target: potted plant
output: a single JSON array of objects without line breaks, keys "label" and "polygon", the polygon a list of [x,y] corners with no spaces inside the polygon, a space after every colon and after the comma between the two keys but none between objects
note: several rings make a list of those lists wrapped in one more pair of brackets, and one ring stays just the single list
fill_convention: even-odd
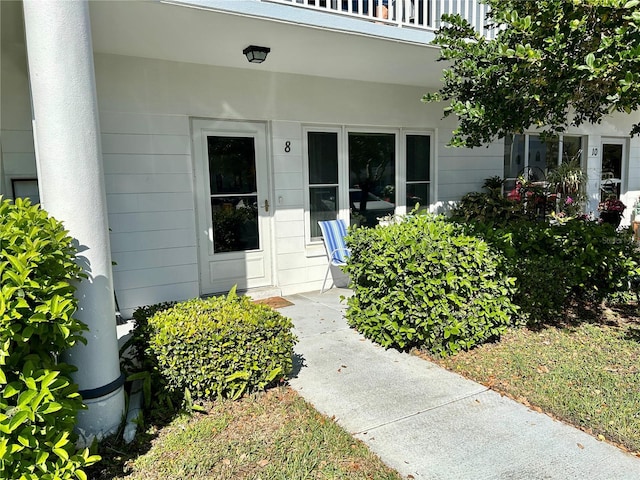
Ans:
[{"label": "potted plant", "polygon": [[600,214],[600,218],[602,222],[611,224],[616,228],[620,225],[621,219],[626,206],[622,201],[612,196],[599,203],[598,208]]}]

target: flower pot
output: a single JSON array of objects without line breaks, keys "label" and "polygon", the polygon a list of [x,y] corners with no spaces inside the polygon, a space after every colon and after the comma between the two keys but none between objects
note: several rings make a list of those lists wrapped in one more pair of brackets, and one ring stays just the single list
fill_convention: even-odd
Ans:
[{"label": "flower pot", "polygon": [[612,225],[616,228],[620,225],[622,216],[620,212],[610,211],[604,211],[600,213],[600,218],[603,223],[608,223]]}]

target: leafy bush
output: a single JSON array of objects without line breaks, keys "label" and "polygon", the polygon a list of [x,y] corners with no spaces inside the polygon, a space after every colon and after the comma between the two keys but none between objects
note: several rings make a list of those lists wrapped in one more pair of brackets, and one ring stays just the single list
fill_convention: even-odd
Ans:
[{"label": "leafy bush", "polygon": [[516,278],[517,292],[513,298],[530,325],[554,319],[562,314],[568,301],[573,300],[601,301],[611,294],[628,290],[629,284],[639,273],[640,258],[635,245],[629,234],[616,232],[611,225],[575,219],[555,226],[545,222],[515,222],[499,228],[479,223],[470,225],[469,233],[480,236],[503,253],[507,260],[510,275]]},{"label": "leafy bush", "polygon": [[43,479],[55,479],[86,478],[82,468],[98,460],[98,456],[90,456],[88,450],[77,453],[72,432],[75,425],[78,410],[85,407],[70,376],[76,368],[59,361],[62,353],[78,341],[84,341],[82,333],[87,327],[72,317],[78,305],[73,295],[75,288],[69,283],[81,279],[81,269],[74,261],[76,251],[71,239],[60,223],[26,200],[17,199],[14,205],[8,199],[0,202],[0,353],[0,469],[0,478]]},{"label": "leafy bush", "polygon": [[367,337],[388,348],[393,347],[405,350],[415,347],[426,348],[433,352],[445,356],[500,336],[511,322],[516,310],[510,299],[514,289],[514,280],[504,274],[502,259],[486,242],[465,234],[462,226],[425,214],[416,214],[400,223],[384,227],[351,230],[346,240],[352,254],[345,269],[350,275],[354,295],[348,300],[347,321]]},{"label": "leafy bush", "polygon": [[186,301],[154,314],[148,321],[150,335],[149,344],[151,352],[157,359],[157,368],[171,391],[188,391],[193,398],[211,398],[217,396],[237,398],[245,392],[262,389],[282,379],[292,369],[292,357],[295,338],[291,331],[292,321],[269,307],[253,303],[248,297],[237,296],[234,289],[225,297],[216,297]]},{"label": "leafy bush", "polygon": [[127,375],[127,382],[140,382],[143,394],[145,412],[156,419],[172,415],[177,407],[183,400],[183,392],[169,391],[164,377],[160,374],[157,357],[153,353],[150,347],[150,340],[152,333],[149,323],[149,318],[158,313],[174,306],[177,302],[164,302],[156,304],[137,308],[133,313],[134,326],[129,339],[120,349],[121,368]]},{"label": "leafy bush", "polygon": [[452,212],[452,218],[459,221],[475,221],[491,223],[502,224],[525,216],[524,204],[520,202],[515,202],[509,199],[502,194],[502,187],[503,181],[498,177],[491,177],[486,179],[483,185],[485,192],[471,192],[463,196]]}]

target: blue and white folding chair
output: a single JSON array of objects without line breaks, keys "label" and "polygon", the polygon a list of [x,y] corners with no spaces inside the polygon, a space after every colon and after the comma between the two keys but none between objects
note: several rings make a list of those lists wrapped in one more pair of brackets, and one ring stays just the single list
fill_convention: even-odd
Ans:
[{"label": "blue and white folding chair", "polygon": [[322,237],[329,261],[328,266],[322,286],[321,293],[323,293],[330,270],[332,266],[345,266],[350,253],[346,246],[345,239],[347,232],[347,226],[343,220],[339,219],[338,220],[322,221],[318,222],[322,232]]}]

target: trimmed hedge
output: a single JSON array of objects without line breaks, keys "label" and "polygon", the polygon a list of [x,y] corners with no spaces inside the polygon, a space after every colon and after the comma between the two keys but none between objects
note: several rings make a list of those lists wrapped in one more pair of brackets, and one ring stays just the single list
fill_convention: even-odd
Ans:
[{"label": "trimmed hedge", "polygon": [[264,389],[284,378],[292,368],[293,347],[296,339],[291,330],[293,326],[291,320],[267,306],[253,303],[248,297],[236,295],[235,288],[225,297],[216,297],[190,300],[159,311],[148,319],[150,353],[156,358],[158,370],[170,391],[188,391],[191,397],[204,399],[220,396],[237,398],[246,392]]},{"label": "trimmed hedge", "polygon": [[518,310],[510,299],[514,291],[514,280],[505,274],[502,257],[484,241],[466,234],[462,226],[428,214],[415,214],[396,224],[368,229],[351,229],[346,241],[352,253],[345,270],[350,276],[354,295],[348,300],[347,319],[349,324],[369,338],[385,347],[408,350],[414,347],[423,348],[443,356],[466,350],[480,343],[499,337],[511,323]]},{"label": "trimmed hedge", "polygon": [[87,326],[72,317],[78,305],[71,283],[79,280],[82,275],[81,268],[74,262],[76,251],[73,242],[61,224],[27,200],[17,199],[14,205],[7,200],[0,202],[0,460],[0,477],[28,479],[86,479],[83,468],[99,460],[99,456],[91,456],[87,449],[77,452],[73,431],[79,410],[85,408],[70,375],[76,368],[60,361],[61,355],[78,341],[85,341],[82,335]]}]

